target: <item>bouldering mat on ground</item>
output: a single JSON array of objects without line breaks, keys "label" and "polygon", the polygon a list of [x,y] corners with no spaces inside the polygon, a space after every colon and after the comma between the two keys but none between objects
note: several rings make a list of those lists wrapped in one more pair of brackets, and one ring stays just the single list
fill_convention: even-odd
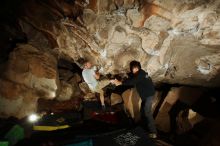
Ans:
[{"label": "bouldering mat on ground", "polygon": [[41,118],[33,127],[34,130],[45,131],[51,131],[55,130],[68,128],[72,125],[73,125],[81,120],[81,115],[78,113],[62,113],[58,114],[48,114]]},{"label": "bouldering mat on ground", "polygon": [[7,133],[4,138],[8,140],[10,146],[15,144],[20,140],[24,138],[24,130],[21,126],[17,125],[14,125]]},{"label": "bouldering mat on ground", "polygon": [[150,138],[148,138],[147,134],[142,128],[138,127],[137,128],[129,130],[125,130],[120,132],[114,133],[108,135],[104,135],[97,137],[93,139],[93,145],[96,146],[156,146]]},{"label": "bouldering mat on ground", "polygon": [[84,141],[72,144],[64,145],[67,146],[93,146],[93,143],[91,139]]},{"label": "bouldering mat on ground", "polygon": [[98,113],[94,112],[93,114],[92,112],[92,118],[93,120],[102,121],[108,123],[115,124],[120,123],[120,116],[119,118],[118,113],[111,112],[103,113]]},{"label": "bouldering mat on ground", "polygon": [[0,146],[8,146],[9,145],[8,141],[6,141],[0,140]]}]

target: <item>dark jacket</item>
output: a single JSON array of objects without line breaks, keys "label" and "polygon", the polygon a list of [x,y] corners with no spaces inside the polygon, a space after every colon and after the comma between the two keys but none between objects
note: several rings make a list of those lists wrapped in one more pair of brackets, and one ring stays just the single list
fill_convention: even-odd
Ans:
[{"label": "dark jacket", "polygon": [[155,91],[153,83],[151,79],[145,71],[141,69],[136,75],[133,75],[128,78],[128,79],[123,82],[123,86],[124,85],[134,86],[137,90],[137,91],[139,94],[142,100],[145,100],[147,97],[152,96],[155,94]]}]

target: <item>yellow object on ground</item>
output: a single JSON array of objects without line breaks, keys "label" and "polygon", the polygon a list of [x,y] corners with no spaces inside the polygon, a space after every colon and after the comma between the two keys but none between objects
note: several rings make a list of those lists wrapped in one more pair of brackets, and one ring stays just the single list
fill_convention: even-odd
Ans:
[{"label": "yellow object on ground", "polygon": [[71,127],[68,125],[63,125],[61,126],[33,126],[33,130],[40,131],[52,131],[61,129],[65,129]]}]

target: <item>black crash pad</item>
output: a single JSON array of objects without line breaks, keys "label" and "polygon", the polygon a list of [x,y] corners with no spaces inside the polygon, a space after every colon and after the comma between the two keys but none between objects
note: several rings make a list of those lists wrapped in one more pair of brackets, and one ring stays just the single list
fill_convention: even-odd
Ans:
[{"label": "black crash pad", "polygon": [[151,139],[147,136],[147,134],[142,128],[138,127],[137,128],[129,130],[125,130],[118,132],[100,136],[93,139],[93,145],[96,146],[155,146],[155,145]]}]

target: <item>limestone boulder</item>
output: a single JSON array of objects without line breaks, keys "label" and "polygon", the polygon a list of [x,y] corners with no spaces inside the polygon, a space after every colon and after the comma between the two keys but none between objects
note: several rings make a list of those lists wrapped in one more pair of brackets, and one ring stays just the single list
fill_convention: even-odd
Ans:
[{"label": "limestone boulder", "polygon": [[[163,82],[175,84],[198,85],[213,87],[219,85],[220,78],[219,71],[219,28],[219,17],[220,13],[218,9],[220,4],[219,0],[207,1],[185,1],[169,0],[165,1],[155,0],[142,1],[134,0],[111,0],[103,1],[101,0],[93,1],[75,2],[75,5],[62,2],[57,2],[57,7],[55,8],[51,1],[46,6],[37,4],[33,0],[25,4],[36,8],[33,13],[30,9],[25,9],[25,20],[30,23],[20,22],[22,28],[27,34],[29,39],[37,41],[32,33],[40,35],[36,31],[40,31],[47,36],[48,40],[44,42],[40,39],[38,42],[50,48],[54,48],[52,52],[59,56],[77,62],[78,58],[85,57],[90,59],[92,63],[102,68],[102,73],[106,74],[111,73],[124,73],[128,71],[128,65],[131,60],[137,60],[141,62],[143,69],[147,70],[155,83],[159,83]],[[63,14],[67,14],[68,18],[62,18],[61,10],[65,10]],[[51,19],[48,19],[43,13],[47,13]],[[30,31],[31,26],[35,28],[35,31]],[[74,16],[75,20],[70,18]]]},{"label": "limestone boulder", "polygon": [[1,89],[0,97],[1,99],[1,107],[0,112],[4,117],[13,116],[21,118],[37,110],[37,100],[40,98],[50,99],[54,99],[57,95],[59,87],[59,84],[57,68],[57,62],[53,55],[49,53],[41,51],[34,47],[30,45],[26,44],[27,45],[20,45],[16,48],[10,54],[9,59],[2,71],[0,82],[2,88]]},{"label": "limestone boulder", "polygon": [[91,89],[90,91],[89,87],[86,82],[83,82],[79,84],[79,86],[81,90],[84,94],[91,93]]},{"label": "limestone boulder", "polygon": [[[162,83],[190,85],[213,87],[218,87],[220,80],[220,52],[219,48],[220,44],[220,0],[214,0],[209,1],[201,0],[168,0],[164,1],[158,0],[90,0],[82,1],[78,0],[70,2],[66,1],[42,1],[39,3],[34,0],[22,2],[20,9],[20,14],[16,21],[22,30],[27,36],[28,44],[24,45],[18,45],[9,56],[3,56],[4,59],[9,58],[5,68],[3,68],[1,75],[2,79],[15,83],[15,85],[22,85],[34,91],[37,97],[48,99],[53,99],[58,95],[59,83],[57,69],[57,61],[54,55],[58,58],[62,58],[78,63],[79,58],[87,58],[94,64],[100,67],[102,74],[110,74],[126,73],[129,69],[128,65],[131,60],[136,60],[141,62],[143,69],[147,71],[155,83]],[[64,75],[62,79],[67,81],[72,86],[73,94],[79,94],[77,84],[80,79],[76,79],[77,83],[71,77],[72,73],[68,71],[60,70],[60,75]],[[85,85],[79,86],[85,94],[90,93]],[[3,26],[11,32],[10,26]],[[24,36],[21,32],[14,36]],[[4,52],[10,52],[10,50],[3,48]],[[11,41],[10,36],[6,42]],[[2,87],[6,91],[7,86]],[[13,30],[13,33],[17,31]]]},{"label": "limestone boulder", "polygon": [[149,17],[149,19],[146,19],[144,23],[144,27],[156,32],[165,31],[169,30],[171,27],[171,22],[168,20],[162,17],[155,15],[151,15],[153,16]]},{"label": "limestone boulder", "polygon": [[138,10],[138,8],[135,9],[132,9],[128,10],[126,14],[128,19],[132,25],[132,26],[137,27],[142,27],[143,25],[144,17],[145,17],[142,12],[141,14]]},{"label": "limestone boulder", "polygon": [[[125,108],[125,110],[129,116],[133,118],[135,122],[137,122],[139,121],[141,117],[140,113],[141,103],[142,101],[140,97],[135,88],[131,88],[133,89],[129,89],[124,92],[123,92],[122,96],[120,96],[117,94],[113,94],[112,101],[117,102],[115,103],[119,103],[121,102],[121,98],[123,99],[123,103]],[[160,93],[158,92],[156,92],[153,99],[152,104],[152,115],[154,111],[160,100]]]},{"label": "limestone boulder", "polygon": [[83,96],[84,99],[87,100],[96,100],[96,94],[89,89],[89,87],[86,82],[81,82],[83,83],[79,83],[79,87],[83,94],[80,95]]},{"label": "limestone boulder", "polygon": [[122,97],[118,94],[112,93],[110,98],[111,102],[110,100],[111,106],[122,103],[123,102]]},{"label": "limestone boulder", "polygon": [[72,87],[73,93],[73,97],[77,97],[82,96],[82,94],[81,96],[82,92],[79,85],[82,80],[81,76],[79,76],[76,72],[68,82]]},{"label": "limestone boulder", "polygon": [[177,118],[177,133],[181,134],[187,132],[192,129],[194,125],[204,120],[205,118],[203,116],[196,112],[191,109],[188,111],[188,115],[184,115],[184,113],[185,112],[181,111]]},{"label": "limestone boulder", "polygon": [[59,83],[57,71],[57,62],[54,56],[53,57],[50,53],[42,52],[36,48],[32,47],[33,46],[26,44],[28,45],[20,45],[10,54],[8,64],[3,76],[7,79],[19,84],[22,84],[30,88],[32,88],[39,92],[44,93],[41,98],[45,98],[52,99],[56,97],[59,85]]},{"label": "limestone boulder", "polygon": [[75,83],[80,83],[82,81],[82,77],[78,74],[76,73],[75,72],[71,78],[70,78],[68,82],[71,84],[72,82],[72,84]]},{"label": "limestone boulder", "polygon": [[140,113],[141,99],[138,94],[136,90],[134,88],[132,89],[126,90],[122,95],[122,96],[124,103],[125,109],[130,117],[132,117],[134,120],[136,122],[140,120]]},{"label": "limestone boulder", "polygon": [[59,79],[62,80],[67,81],[71,79],[74,75],[75,74],[71,71],[66,69],[58,69],[59,73]]},{"label": "limestone boulder", "polygon": [[70,100],[73,94],[73,91],[72,86],[64,81],[61,81],[60,85],[61,84],[60,94],[59,92],[59,95],[55,98],[59,101],[63,101]]},{"label": "limestone boulder", "polygon": [[179,111],[179,113],[177,117],[177,125],[179,125],[178,130],[176,130],[180,133],[186,132],[187,131],[193,127],[196,123],[201,121],[204,118],[199,114],[197,113],[192,110],[189,109],[191,109],[191,105],[194,104],[203,94],[204,92],[205,91],[200,88],[186,87],[182,86],[182,87],[172,87],[168,94],[165,98],[159,110],[159,112],[155,120],[158,129],[159,129],[165,132],[169,132],[170,128],[170,121],[169,112],[174,104],[175,104],[177,100],[178,100],[188,105],[189,114],[188,115],[184,113],[184,110]]},{"label": "limestone boulder", "polygon": [[2,118],[6,118],[12,116],[19,118],[22,118],[36,111],[37,109],[37,101],[39,97],[33,89],[28,88],[24,85],[18,84],[8,80],[2,79],[0,79],[0,86],[2,87],[4,87],[0,89],[0,117]]}]

